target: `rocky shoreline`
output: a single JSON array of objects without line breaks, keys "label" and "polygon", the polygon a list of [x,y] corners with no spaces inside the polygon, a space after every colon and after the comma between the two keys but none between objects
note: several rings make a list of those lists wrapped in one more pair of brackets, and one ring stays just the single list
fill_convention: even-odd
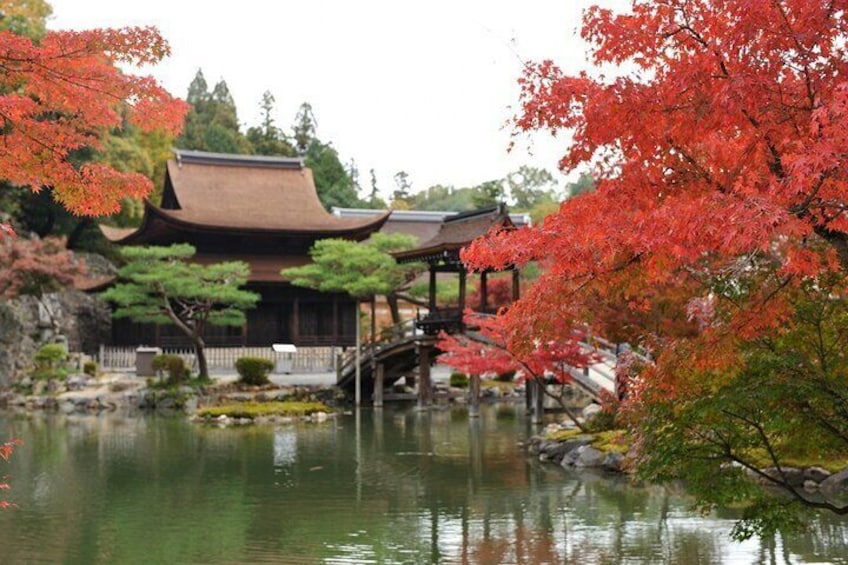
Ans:
[{"label": "rocky shoreline", "polygon": [[[597,447],[602,434],[580,433],[576,428],[559,426],[555,424],[546,428],[544,435],[533,436],[527,441],[526,447],[528,454],[538,457],[540,462],[559,466],[565,469],[593,469],[613,473],[630,473],[632,457],[628,448],[623,446],[612,449],[604,449]],[[804,497],[812,501],[822,500],[839,505],[848,505],[848,468],[833,472],[818,465],[794,467],[771,467],[763,469],[760,473],[745,468],[745,473],[754,481],[766,487],[777,487],[773,479],[784,482],[791,487],[803,492]],[[565,439],[551,437],[564,432],[570,436]]]},{"label": "rocky shoreline", "polygon": [[184,412],[191,415],[201,408],[237,402],[282,402],[291,400],[321,402],[329,406],[339,406],[344,399],[343,394],[333,387],[307,386],[285,386],[245,387],[231,383],[212,383],[202,386],[184,386],[164,388],[149,380],[125,374],[106,374],[94,377],[80,373],[71,375],[65,380],[24,380],[15,387],[0,392],[0,407],[30,411],[41,410],[61,412],[65,414],[78,413],[94,413],[130,409],[145,411]]}]

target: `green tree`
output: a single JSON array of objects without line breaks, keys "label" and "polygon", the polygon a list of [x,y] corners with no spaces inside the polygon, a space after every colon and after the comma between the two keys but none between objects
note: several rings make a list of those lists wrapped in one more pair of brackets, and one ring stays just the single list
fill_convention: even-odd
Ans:
[{"label": "green tree", "polygon": [[46,32],[46,22],[52,13],[52,8],[49,3],[44,0],[0,0],[0,13],[2,17],[0,21],[0,31],[7,30],[15,34],[29,37],[36,40],[41,39]]},{"label": "green tree", "polygon": [[[638,472],[648,480],[686,479],[688,489],[706,510],[716,504],[745,506],[744,520],[736,525],[733,536],[742,539],[804,524],[804,507],[827,509],[840,514],[848,514],[846,500],[823,489],[814,496],[805,490],[797,468],[815,465],[834,471],[844,470],[848,451],[848,374],[848,302],[841,292],[847,280],[841,275],[828,275],[787,290],[792,296],[794,311],[781,326],[781,331],[743,340],[731,334],[678,346],[662,356],[687,367],[685,377],[678,380],[671,394],[653,387],[644,389],[632,415],[642,444]],[[750,478],[783,490],[788,497],[776,497]],[[745,286],[734,283],[736,300],[744,298]],[[697,353],[704,342],[712,348],[709,354]],[[732,356],[732,363],[716,362],[720,355]],[[642,373],[649,377],[650,367]]]},{"label": "green tree", "polygon": [[311,264],[282,271],[283,276],[290,279],[293,285],[311,288],[326,292],[344,292],[360,300],[379,295],[385,295],[391,309],[394,324],[400,322],[397,304],[398,293],[421,272],[421,266],[417,264],[399,265],[389,253],[411,249],[416,245],[416,237],[405,234],[389,234],[375,233],[367,242],[361,243],[340,239],[326,239],[317,241],[310,250]]},{"label": "green tree", "polygon": [[252,308],[260,298],[257,294],[240,288],[247,280],[249,268],[244,262],[228,262],[203,266],[190,261],[196,250],[189,244],[177,244],[167,247],[124,247],[121,253],[128,262],[118,273],[122,281],[103,293],[103,298],[116,304],[115,318],[127,318],[144,323],[174,324],[193,343],[198,361],[199,376],[204,380],[209,377],[205,353],[204,331],[207,325],[243,326],[246,320],[244,310]]},{"label": "green tree", "polygon": [[296,151],[283,131],[275,125],[272,115],[275,108],[275,99],[271,91],[265,91],[262,96],[260,107],[262,111],[262,125],[248,128],[246,136],[252,147],[254,153],[261,155],[295,157]]},{"label": "green tree", "polygon": [[235,102],[225,81],[218,81],[210,92],[202,70],[199,69],[188,90],[187,101],[191,107],[186,117],[183,132],[176,142],[178,148],[224,153],[246,154],[251,152],[251,145],[240,131]]},{"label": "green tree", "polygon": [[561,200],[556,194],[556,186],[553,176],[547,170],[529,166],[523,164],[519,169],[508,174],[504,180],[510,197],[513,203],[512,208],[518,211],[528,211],[539,204]]},{"label": "green tree", "polygon": [[504,184],[503,180],[491,180],[484,182],[473,188],[472,201],[475,208],[482,208],[495,205],[505,200]]}]

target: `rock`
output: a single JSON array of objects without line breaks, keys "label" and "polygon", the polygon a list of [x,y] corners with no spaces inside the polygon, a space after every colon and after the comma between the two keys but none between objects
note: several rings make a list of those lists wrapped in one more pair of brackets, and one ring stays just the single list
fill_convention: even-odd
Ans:
[{"label": "rock", "polygon": [[325,412],[318,412],[313,415],[314,420],[317,422],[322,422],[326,421],[329,417],[329,415]]},{"label": "rock", "polygon": [[585,407],[582,411],[582,416],[584,421],[587,422],[591,421],[597,414],[603,411],[603,409],[600,405],[592,403]]},{"label": "rock", "polygon": [[623,454],[616,452],[610,452],[606,454],[606,455],[602,464],[603,467],[607,470],[615,472],[621,472],[623,464],[624,458]]},{"label": "rock", "polygon": [[766,475],[781,481],[785,481],[790,486],[795,487],[799,487],[803,485],[805,479],[803,470],[793,467],[781,467],[779,471],[778,468],[772,467],[763,470]]},{"label": "rock", "polygon": [[844,496],[848,495],[848,468],[831,475],[822,481],[819,485],[822,493],[829,497],[836,496]]},{"label": "rock", "polygon": [[820,483],[829,477],[831,473],[825,469],[820,467],[814,466],[812,467],[808,467],[803,470],[803,476],[805,480],[813,481],[816,483]]},{"label": "rock", "polygon": [[602,466],[606,457],[606,454],[588,445],[584,445],[576,449],[578,456],[574,464],[575,467],[598,467]]},{"label": "rock", "polygon": [[68,377],[66,383],[68,390],[74,391],[81,390],[86,387],[90,378],[89,376],[81,373],[73,374]]},{"label": "rock", "polygon": [[819,489],[819,483],[813,480],[808,479],[806,480],[805,480],[803,484],[803,488],[808,491],[815,491]]}]

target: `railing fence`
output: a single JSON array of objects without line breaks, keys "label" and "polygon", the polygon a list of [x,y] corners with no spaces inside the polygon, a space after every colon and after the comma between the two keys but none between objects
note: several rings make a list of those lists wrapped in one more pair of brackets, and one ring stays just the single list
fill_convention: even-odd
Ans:
[{"label": "railing fence", "polygon": [[[301,347],[294,353],[276,353],[270,347],[209,347],[205,349],[206,360],[210,371],[234,371],[235,362],[238,358],[248,356],[265,358],[275,362],[281,372],[326,372],[335,370],[336,352],[342,349],[337,347]],[[100,345],[98,363],[104,370],[134,370],[136,366],[136,347],[128,346],[110,346]],[[161,352],[179,355],[184,359],[189,367],[198,368],[193,348],[164,347]]]}]

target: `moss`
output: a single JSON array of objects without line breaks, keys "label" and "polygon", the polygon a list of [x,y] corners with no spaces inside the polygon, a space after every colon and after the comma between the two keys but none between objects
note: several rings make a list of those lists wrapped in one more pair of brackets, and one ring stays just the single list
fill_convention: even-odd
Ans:
[{"label": "moss", "polygon": [[205,408],[198,411],[198,416],[213,418],[221,416],[226,416],[234,418],[247,418],[252,419],[264,416],[305,416],[320,412],[330,413],[331,409],[322,403],[316,402],[306,402],[286,401],[284,402],[254,402],[234,403],[215,407]]},{"label": "moss", "polygon": [[[819,456],[818,454],[810,453],[805,456],[800,454],[779,457],[780,464],[784,467],[806,468],[815,466],[823,468],[833,473],[840,472],[848,467],[848,454],[843,454],[839,456],[830,455],[826,457]],[[745,458],[759,468],[765,468],[774,467],[774,464],[764,449],[748,451]]]},{"label": "moss", "polygon": [[630,439],[628,433],[622,429],[612,430],[591,434],[587,434],[575,428],[575,429],[560,430],[546,435],[544,439],[563,442],[568,440],[587,436],[591,438],[590,445],[605,453],[612,452],[616,452],[624,454],[628,452],[630,448]]}]

